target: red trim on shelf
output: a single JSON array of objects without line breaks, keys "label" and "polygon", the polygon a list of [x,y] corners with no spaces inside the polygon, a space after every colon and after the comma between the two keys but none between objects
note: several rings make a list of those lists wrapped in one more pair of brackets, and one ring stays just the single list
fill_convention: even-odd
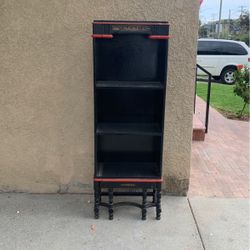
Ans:
[{"label": "red trim on shelf", "polygon": [[122,24],[120,25],[124,24],[129,25],[127,24],[136,25],[164,25],[168,26],[169,24],[170,23],[155,22],[156,23],[144,22],[112,22],[104,21],[102,22],[92,22],[95,24]]},{"label": "red trim on shelf", "polygon": [[165,39],[165,40],[170,38],[173,36],[165,35],[150,35],[149,38],[152,39],[161,39],[161,40]]},{"label": "red trim on shelf", "polygon": [[113,38],[113,35],[111,34],[94,34],[93,33],[92,38],[98,38],[109,39]]},{"label": "red trim on shelf", "polygon": [[159,183],[163,181],[162,177],[161,179],[131,179],[119,178],[121,179],[114,178],[116,179],[112,178],[94,178],[94,181],[97,182],[126,182],[126,183],[130,182],[134,182],[143,183],[143,182],[150,183],[159,182]]}]

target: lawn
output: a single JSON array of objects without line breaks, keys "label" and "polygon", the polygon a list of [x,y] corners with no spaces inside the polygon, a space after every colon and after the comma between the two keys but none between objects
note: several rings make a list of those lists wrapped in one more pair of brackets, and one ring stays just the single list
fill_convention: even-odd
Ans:
[{"label": "lawn", "polygon": [[[244,103],[242,99],[234,94],[233,90],[234,86],[233,85],[229,85],[216,83],[212,83],[211,90],[210,105],[219,111],[224,115],[230,118],[235,118],[237,117],[237,113],[243,108]],[[199,82],[198,84],[197,82],[197,95],[201,97],[202,99],[206,101],[207,91],[207,83],[203,83]],[[249,117],[249,113],[250,105],[247,105],[244,110],[243,115],[245,118]]]}]

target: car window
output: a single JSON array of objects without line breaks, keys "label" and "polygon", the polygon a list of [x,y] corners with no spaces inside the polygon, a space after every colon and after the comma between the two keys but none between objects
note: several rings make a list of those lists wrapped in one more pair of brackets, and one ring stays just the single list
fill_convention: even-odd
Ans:
[{"label": "car window", "polygon": [[198,41],[198,50],[197,54],[200,55],[221,55],[221,47],[219,42],[213,41]]},{"label": "car window", "polygon": [[235,43],[227,42],[221,42],[222,46],[222,55],[244,55],[248,54],[245,48],[239,44]]}]

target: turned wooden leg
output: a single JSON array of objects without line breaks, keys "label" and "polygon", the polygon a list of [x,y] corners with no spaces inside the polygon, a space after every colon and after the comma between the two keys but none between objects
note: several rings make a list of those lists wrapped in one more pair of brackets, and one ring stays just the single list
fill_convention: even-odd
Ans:
[{"label": "turned wooden leg", "polygon": [[99,217],[99,213],[100,197],[100,187],[99,183],[95,182],[94,185],[94,197],[95,195],[94,199],[95,197],[94,211],[95,219],[98,219]]},{"label": "turned wooden leg", "polygon": [[153,190],[153,194],[152,203],[154,203],[155,205],[156,201],[156,189],[154,188]]},{"label": "turned wooden leg", "polygon": [[111,188],[110,187],[108,191],[109,197],[109,220],[113,220],[113,189]]},{"label": "turned wooden leg", "polygon": [[156,193],[156,219],[159,220],[160,220],[161,216],[161,189],[159,188],[157,188]]},{"label": "turned wooden leg", "polygon": [[143,195],[142,199],[143,197],[142,202],[142,220],[146,220],[146,214],[147,212],[146,207],[147,193],[147,189],[143,189]]}]

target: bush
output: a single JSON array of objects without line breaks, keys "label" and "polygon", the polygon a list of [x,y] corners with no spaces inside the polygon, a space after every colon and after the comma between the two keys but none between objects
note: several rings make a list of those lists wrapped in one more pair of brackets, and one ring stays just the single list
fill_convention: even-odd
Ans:
[{"label": "bush", "polygon": [[238,116],[241,117],[246,106],[246,105],[250,103],[250,94],[249,75],[249,70],[247,66],[243,67],[245,68],[239,69],[238,69],[235,75],[235,83],[234,92],[235,94],[243,99],[244,103],[242,110],[239,111]]},{"label": "bush", "polygon": [[245,42],[249,47],[249,33],[247,32],[246,34],[242,34],[236,35],[232,37],[233,40]]}]

